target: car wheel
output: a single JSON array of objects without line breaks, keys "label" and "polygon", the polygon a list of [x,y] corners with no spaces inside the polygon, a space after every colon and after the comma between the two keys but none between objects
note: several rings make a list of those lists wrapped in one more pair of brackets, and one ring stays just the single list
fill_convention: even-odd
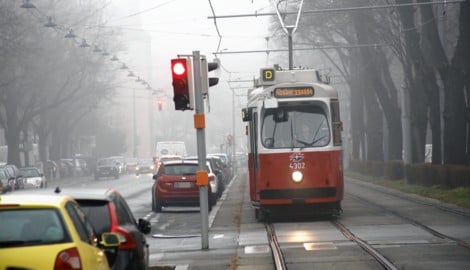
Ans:
[{"label": "car wheel", "polygon": [[216,204],[217,203],[218,195],[219,194],[211,194],[209,203],[210,207]]},{"label": "car wheel", "polygon": [[211,201],[208,206],[209,209],[208,210],[210,213],[212,211],[213,205]]},{"label": "car wheel", "polygon": [[159,213],[162,212],[162,205],[159,201],[158,203],[158,200],[155,200],[155,212]]},{"label": "car wheel", "polygon": [[220,177],[220,179],[218,176],[218,198],[220,198],[225,188],[223,181],[219,180],[223,178]]},{"label": "car wheel", "polygon": [[152,194],[152,211],[156,212],[158,213],[162,211],[162,204],[158,202],[158,201]]},{"label": "car wheel", "polygon": [[155,203],[155,199],[153,193],[153,189],[152,192],[152,204],[151,205],[152,211],[156,212]]}]

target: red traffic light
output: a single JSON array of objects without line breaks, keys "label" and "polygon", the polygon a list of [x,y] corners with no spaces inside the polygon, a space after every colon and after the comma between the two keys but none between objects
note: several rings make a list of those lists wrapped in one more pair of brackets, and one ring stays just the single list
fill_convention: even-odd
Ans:
[{"label": "red traffic light", "polygon": [[172,70],[173,74],[177,76],[184,76],[187,70],[187,66],[186,59],[174,59],[170,62],[172,62]]},{"label": "red traffic light", "polygon": [[192,79],[188,65],[188,63],[191,64],[190,60],[183,58],[177,58],[175,59],[171,59],[172,84],[173,85],[174,95],[173,100],[175,104],[175,110],[183,110],[191,109],[190,101],[190,97],[192,89]]}]

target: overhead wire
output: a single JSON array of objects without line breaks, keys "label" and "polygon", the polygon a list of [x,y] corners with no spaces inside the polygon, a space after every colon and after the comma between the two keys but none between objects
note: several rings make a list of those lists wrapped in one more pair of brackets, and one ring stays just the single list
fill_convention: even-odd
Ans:
[{"label": "overhead wire", "polygon": [[113,20],[110,22],[117,21],[125,19],[139,15],[153,10],[163,6],[172,2],[177,1],[175,0],[170,0],[168,1],[167,1],[143,10],[129,15],[127,15],[118,19]]},{"label": "overhead wire", "polygon": [[[25,8],[39,23],[42,23],[53,17],[45,15],[47,14],[35,5],[34,8]],[[62,33],[63,34],[73,30],[73,26],[67,26],[59,24],[55,22],[55,26],[49,27],[57,33]],[[85,41],[86,39],[74,33],[75,37],[69,39],[78,46],[82,43],[79,41]],[[124,62],[119,59],[115,61],[120,64],[123,68],[125,66],[128,71],[132,72],[128,67],[125,62]],[[89,47],[94,48],[100,48],[104,49],[104,47],[96,44],[89,44]],[[106,4],[93,11],[93,14],[105,8],[109,4]],[[146,80],[145,83],[150,89],[148,90],[154,90]],[[87,15],[88,18],[92,15]],[[109,52],[105,50],[106,52],[110,54]],[[171,0],[174,1],[176,0]],[[138,75],[133,75],[136,76]]]},{"label": "overhead wire", "polygon": [[222,37],[221,35],[218,27],[216,18],[215,13],[211,0],[208,0],[212,13],[214,17],[213,19],[214,25],[216,29],[217,35],[218,33],[219,40],[216,51],[218,52],[220,51],[220,47],[222,39]]}]

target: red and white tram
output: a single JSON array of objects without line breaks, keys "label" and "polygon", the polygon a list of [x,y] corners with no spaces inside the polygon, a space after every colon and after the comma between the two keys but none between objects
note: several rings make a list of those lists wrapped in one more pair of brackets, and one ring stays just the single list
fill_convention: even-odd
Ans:
[{"label": "red and white tram", "polygon": [[243,121],[247,122],[248,148],[248,164],[251,202],[255,209],[256,219],[263,220],[266,214],[274,213],[276,210],[293,211],[297,209],[339,215],[341,211],[341,203],[344,193],[342,158],[342,142],[341,137],[342,123],[340,119],[338,93],[334,88],[323,82],[318,72],[314,70],[287,70],[261,69],[261,76],[256,82],[255,89],[249,92],[247,107],[241,110]]}]

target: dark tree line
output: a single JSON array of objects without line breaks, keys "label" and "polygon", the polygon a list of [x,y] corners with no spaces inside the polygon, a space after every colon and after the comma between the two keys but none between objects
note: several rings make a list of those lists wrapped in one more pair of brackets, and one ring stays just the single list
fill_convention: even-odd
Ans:
[{"label": "dark tree line", "polygon": [[[97,115],[99,108],[113,92],[112,82],[114,74],[103,56],[88,49],[78,47],[77,40],[63,38],[69,29],[44,27],[42,9],[54,14],[55,21],[64,25],[75,25],[75,31],[81,31],[98,43],[106,44],[112,42],[113,36],[100,28],[91,29],[85,25],[99,25],[103,19],[97,1],[52,1],[35,1],[36,9],[21,9],[19,1],[0,1],[0,125],[3,129],[8,149],[8,162],[21,166],[20,144],[24,147],[33,142],[37,142],[39,146],[39,154],[42,161],[61,158],[71,154],[69,150],[72,141],[81,136],[96,135],[96,131],[105,127]],[[24,151],[26,163],[28,159],[28,151]]]},{"label": "dark tree line", "polygon": [[[344,80],[350,91],[350,100],[352,152],[353,159],[382,160],[401,160],[404,140],[402,117],[404,101],[409,105],[409,112],[403,116],[409,117],[410,129],[410,144],[409,149],[412,163],[423,162],[427,137],[432,138],[432,162],[438,164],[468,164],[470,158],[470,0],[444,5],[430,4],[431,0],[376,0],[338,1],[320,0],[304,2],[303,11],[329,9],[326,13],[304,13],[301,18],[299,27],[294,35],[294,48],[307,44],[311,46],[334,46],[333,49],[314,50],[314,54],[323,54]],[[295,11],[300,1],[294,1],[289,5],[280,5],[280,11]],[[277,35],[277,45],[283,46],[287,37],[282,33]],[[294,62],[298,59],[307,59],[301,52],[295,53]],[[300,64],[315,68],[315,59]],[[273,20],[273,30],[280,28],[277,18]],[[381,8],[359,9],[353,7],[386,6]]]}]

